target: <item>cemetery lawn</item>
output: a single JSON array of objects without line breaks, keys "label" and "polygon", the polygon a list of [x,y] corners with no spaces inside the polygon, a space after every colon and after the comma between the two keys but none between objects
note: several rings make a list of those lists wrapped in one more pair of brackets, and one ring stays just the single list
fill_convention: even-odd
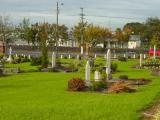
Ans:
[{"label": "cemetery lawn", "polygon": [[87,92],[83,93],[79,92],[67,92],[67,81],[73,77],[80,77],[84,78],[84,73],[41,73],[37,72],[33,73],[24,73],[0,78],[0,120],[139,120],[141,115],[141,111],[153,103],[155,98],[159,97],[160,89],[160,78],[151,76],[149,71],[145,70],[139,70],[131,68],[137,61],[130,61],[126,62],[118,62],[118,68],[119,72],[113,76],[127,75],[131,78],[148,78],[152,80],[151,84],[138,88],[138,92],[134,93],[110,94],[93,93]]},{"label": "cemetery lawn", "polygon": [[22,71],[27,72],[34,72],[38,71],[38,66],[32,66],[31,67],[30,62],[25,62],[27,63],[15,64],[7,64],[5,65],[6,69],[9,68],[18,68],[19,67]]}]

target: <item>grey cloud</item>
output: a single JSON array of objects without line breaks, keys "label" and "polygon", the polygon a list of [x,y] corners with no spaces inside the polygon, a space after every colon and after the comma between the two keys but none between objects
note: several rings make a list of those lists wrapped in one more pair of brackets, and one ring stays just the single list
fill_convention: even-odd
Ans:
[{"label": "grey cloud", "polygon": [[[86,19],[90,22],[97,24],[108,26],[109,20],[112,27],[121,26],[125,24],[127,22],[136,21],[140,21],[140,22],[144,21],[147,17],[154,16],[160,16],[158,12],[160,11],[159,4],[160,6],[160,1],[158,0],[151,0],[153,1],[145,0],[59,0],[60,3],[64,3],[64,5],[60,7],[60,23],[63,23],[71,26],[72,25],[79,21],[78,16],[80,12],[80,7],[84,7],[84,11],[86,15]],[[0,7],[0,11],[3,12],[7,12],[11,14],[17,18],[18,20],[23,17],[29,17],[33,21],[45,19],[52,22],[55,22],[56,4],[56,0],[0,0],[1,2]],[[131,20],[127,19],[106,18],[94,17],[88,17],[91,15],[100,16],[104,15],[107,16],[133,18],[135,18]],[[16,14],[12,14],[11,12],[17,13],[17,15],[17,17]],[[19,13],[24,14],[22,17]],[[30,13],[35,13],[33,14],[28,14]],[[70,21],[74,21],[75,22],[70,22]],[[75,15],[76,17],[72,16]]]}]

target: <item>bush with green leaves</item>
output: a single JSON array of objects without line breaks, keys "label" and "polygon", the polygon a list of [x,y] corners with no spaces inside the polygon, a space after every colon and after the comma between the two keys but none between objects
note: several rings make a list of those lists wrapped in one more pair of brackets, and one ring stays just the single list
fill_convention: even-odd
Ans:
[{"label": "bush with green leaves", "polygon": [[41,65],[42,60],[41,57],[32,57],[31,60],[31,64],[32,66],[36,66]]},{"label": "bush with green leaves", "polygon": [[127,61],[127,58],[122,56],[118,56],[118,60],[121,61],[125,61],[123,62]]},{"label": "bush with green leaves", "polygon": [[121,75],[120,74],[119,79],[124,80],[128,80],[128,76],[126,75]]},{"label": "bush with green leaves", "polygon": [[4,53],[0,53],[0,59],[3,59],[4,55]]},{"label": "bush with green leaves", "polygon": [[118,67],[119,66],[115,63],[111,63],[111,68],[112,72],[116,72]]},{"label": "bush with green leaves", "polygon": [[101,91],[107,88],[107,83],[103,81],[96,81],[92,82],[92,85],[90,87],[91,90],[94,91]]},{"label": "bush with green leaves", "polygon": [[107,76],[106,72],[102,72],[101,77],[101,78],[104,82],[107,78]]},{"label": "bush with green leaves", "polygon": [[16,57],[13,57],[13,61],[12,62],[13,64],[17,64],[26,62],[30,62],[30,60],[26,55],[26,57],[18,55],[20,56]]}]

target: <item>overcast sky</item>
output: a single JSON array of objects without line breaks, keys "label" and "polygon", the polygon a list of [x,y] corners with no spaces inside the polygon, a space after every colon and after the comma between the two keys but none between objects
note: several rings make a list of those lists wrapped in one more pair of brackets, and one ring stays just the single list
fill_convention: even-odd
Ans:
[{"label": "overcast sky", "polygon": [[[125,23],[130,22],[143,22],[149,17],[155,17],[155,16],[159,17],[160,15],[160,0],[59,0],[59,3],[64,3],[64,5],[63,6],[59,5],[60,9],[59,22],[61,24],[65,24],[70,27],[74,25],[79,21],[80,7],[84,7],[85,19],[87,22],[99,25],[113,28],[113,29],[117,27],[122,27]],[[56,0],[0,0],[0,13],[7,15],[10,15],[10,19],[16,23],[20,22],[24,17],[29,18],[33,22],[38,22],[47,21],[51,23],[55,23],[56,21]]]}]

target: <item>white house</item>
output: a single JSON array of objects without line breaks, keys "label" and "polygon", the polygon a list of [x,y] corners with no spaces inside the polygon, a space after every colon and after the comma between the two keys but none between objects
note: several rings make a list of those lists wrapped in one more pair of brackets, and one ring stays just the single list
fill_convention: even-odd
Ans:
[{"label": "white house", "polygon": [[131,35],[129,40],[128,43],[128,48],[131,49],[140,48],[141,47],[141,43],[140,36],[138,35]]}]

